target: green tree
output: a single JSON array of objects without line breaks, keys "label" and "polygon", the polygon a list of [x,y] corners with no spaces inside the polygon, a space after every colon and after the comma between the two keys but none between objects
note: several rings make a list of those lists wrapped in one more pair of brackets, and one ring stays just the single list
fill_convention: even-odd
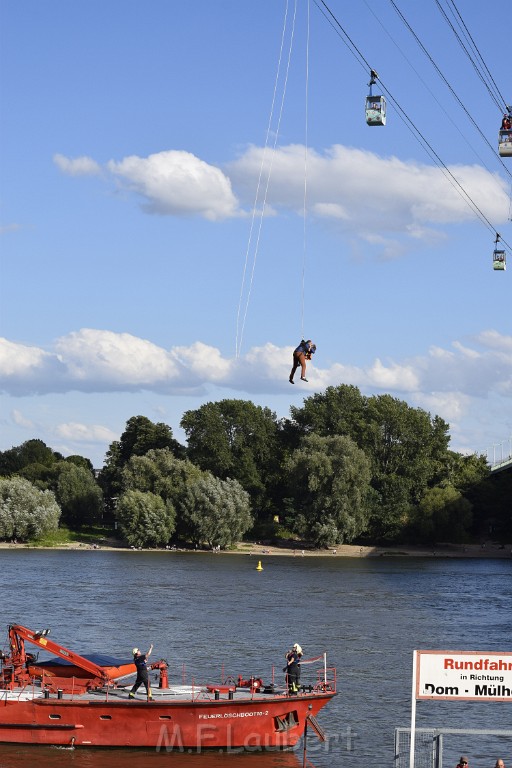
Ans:
[{"label": "green tree", "polygon": [[168,449],[151,450],[144,456],[135,456],[130,459],[124,468],[122,473],[124,490],[136,490],[153,493],[161,497],[165,501],[171,502],[176,512],[176,527],[175,532],[177,537],[187,539],[187,528],[182,521],[182,506],[188,486],[199,479],[204,475],[203,471],[188,460],[177,459]]},{"label": "green tree", "polygon": [[413,527],[418,533],[421,541],[430,543],[443,542],[464,543],[468,538],[468,532],[472,523],[472,505],[453,485],[445,484],[428,489],[416,509],[412,521]]},{"label": "green tree", "polygon": [[448,426],[443,420],[420,409],[413,409],[404,402],[387,395],[369,398],[362,396],[356,387],[342,385],[338,387],[330,387],[322,394],[317,394],[306,400],[302,409],[292,408],[292,416],[304,435],[314,433],[324,436],[343,434],[349,436],[371,461],[372,509],[367,535],[374,540],[394,540],[403,535],[410,521],[413,508],[418,504],[426,489],[442,481],[449,439]]},{"label": "green tree", "polygon": [[18,470],[17,475],[24,478],[41,490],[54,490],[57,462],[47,465],[39,463],[33,463],[26,465]]},{"label": "green tree", "polygon": [[116,507],[116,514],[121,533],[129,544],[136,547],[152,547],[165,546],[169,541],[174,531],[175,521],[175,514],[173,506],[170,501],[165,502],[161,497],[153,493],[136,490],[127,490],[118,500]]},{"label": "green tree", "polygon": [[294,500],[296,519],[286,520],[297,532],[311,537],[317,546],[327,546],[338,543],[349,543],[366,529],[370,511],[370,467],[366,456],[349,437],[336,435],[328,437],[312,434],[303,439],[299,448],[291,455],[286,464],[290,485],[290,495]]},{"label": "green tree", "polygon": [[153,423],[145,416],[137,416],[129,419],[119,441],[114,441],[109,448],[104,466],[98,475],[98,481],[104,493],[104,497],[109,510],[113,510],[114,502],[123,491],[123,482],[122,471],[129,460],[134,456],[143,456],[149,451],[155,449],[168,449],[178,458],[185,458],[185,449],[173,437],[171,427],[163,423]]},{"label": "green tree", "polygon": [[349,435],[359,447],[363,447],[363,437],[366,424],[367,398],[362,395],[357,387],[350,385],[341,385],[337,387],[330,386],[322,393],[316,393],[305,400],[302,407],[292,406],[290,410],[293,422],[298,426],[301,436],[315,433],[323,436],[342,435]]},{"label": "green tree", "polygon": [[449,441],[447,423],[418,408],[412,408],[402,401],[387,395],[369,398],[367,413],[367,427],[365,435],[365,450],[372,460],[372,483],[378,502],[373,511],[369,534],[377,539],[392,540],[400,537],[407,528],[413,509],[423,496],[427,488],[436,484],[440,476]]},{"label": "green tree", "polygon": [[472,533],[481,540],[485,540],[489,538],[497,539],[504,543],[509,541],[512,530],[512,471],[508,469],[495,473],[491,473],[485,456],[452,454],[450,458],[452,471],[450,476],[455,487],[462,491],[463,495],[473,506],[473,518]]},{"label": "green tree", "polygon": [[253,521],[251,516],[249,495],[236,480],[222,480],[208,473],[204,473],[202,477],[188,485],[183,502],[183,521],[191,540],[199,544],[205,544],[211,547],[219,546],[224,548],[242,539],[247,530],[251,528]]},{"label": "green tree", "polygon": [[278,436],[278,423],[275,415],[270,409],[257,406],[251,402],[232,399],[227,399],[215,403],[210,402],[193,411],[187,411],[182,418],[181,425],[187,435],[188,445],[187,456],[195,464],[222,479],[235,478],[251,496],[254,509],[263,506],[269,476],[273,476],[280,462],[278,454],[279,443]]},{"label": "green tree", "polygon": [[104,465],[98,475],[98,482],[103,492],[106,510],[112,517],[115,506],[117,500],[123,491],[123,482],[122,473],[124,465],[121,460],[120,451],[120,445],[119,441],[115,441],[110,445],[106,455],[106,460]]},{"label": "green tree", "polygon": [[119,459],[123,467],[132,456],[144,456],[149,450],[168,448],[175,456],[184,456],[184,448],[173,438],[172,427],[162,422],[154,423],[145,416],[137,416],[129,419],[119,442]]},{"label": "green tree", "polygon": [[62,455],[51,450],[42,440],[36,439],[31,439],[16,447],[14,447],[4,452],[0,453],[0,475],[6,476],[18,473],[29,465],[35,464],[47,467],[51,467],[56,461],[62,460]]},{"label": "green tree", "polygon": [[63,460],[65,461],[88,470],[94,476],[94,468],[92,462],[88,458],[78,455],[70,455]]},{"label": "green tree", "polygon": [[171,499],[175,505],[183,495],[189,482],[198,478],[203,474],[201,470],[189,461],[176,458],[169,449],[157,449],[148,451],[144,456],[135,456],[130,459],[123,470],[123,488],[149,491],[161,496],[164,500]]},{"label": "green tree", "polygon": [[62,461],[57,466],[58,473],[55,491],[56,496],[61,508],[63,521],[70,527],[75,529],[87,525],[92,525],[101,520],[103,508],[103,497],[102,492],[90,470],[73,462]]},{"label": "green tree", "polygon": [[447,451],[444,460],[442,480],[445,480],[462,492],[469,491],[480,483],[489,476],[490,472],[485,456],[469,455],[464,455],[451,451]]},{"label": "green tree", "polygon": [[469,497],[474,502],[475,512],[477,518],[476,510],[478,509],[478,516],[477,520],[478,526],[477,532],[481,538],[499,538],[503,543],[512,541],[512,470],[508,469],[495,473],[490,473],[480,484],[472,487]]},{"label": "green tree", "polygon": [[17,476],[10,478],[0,478],[0,539],[15,539],[22,541],[41,538],[46,534],[57,530],[60,516],[60,509],[52,492],[39,490],[28,481],[23,478]]}]

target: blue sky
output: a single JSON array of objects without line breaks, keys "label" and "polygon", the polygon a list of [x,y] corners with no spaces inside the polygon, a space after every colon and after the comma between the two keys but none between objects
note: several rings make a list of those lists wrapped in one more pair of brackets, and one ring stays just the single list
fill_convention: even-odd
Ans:
[{"label": "blue sky", "polygon": [[[420,3],[395,2],[451,88],[446,85],[392,5],[385,0],[326,3],[390,95],[386,127],[368,128],[363,113],[370,75],[314,0],[199,0],[193,4],[169,0],[0,0],[0,76],[1,80],[0,195],[1,308],[0,378],[2,394],[0,451],[36,437],[66,455],[79,453],[101,467],[108,444],[121,435],[128,417],[141,415],[170,424],[177,439],[185,440],[178,424],[184,412],[209,401],[230,397],[251,400],[285,416],[308,395],[342,383],[355,384],[366,395],[389,393],[448,421],[453,450],[509,452],[512,433],[512,332],[510,322],[510,272],[492,271],[493,229],[512,243],[510,212],[512,158],[500,161],[495,146],[502,116],[433,0]],[[460,0],[456,6],[504,99],[512,102],[510,75],[505,64],[510,34],[501,3]],[[305,383],[288,384],[291,354],[303,334],[318,345]],[[403,109],[465,192],[451,183],[399,114]],[[474,213],[464,194],[477,205],[491,229]],[[440,0],[441,7],[454,14],[450,0]]]}]

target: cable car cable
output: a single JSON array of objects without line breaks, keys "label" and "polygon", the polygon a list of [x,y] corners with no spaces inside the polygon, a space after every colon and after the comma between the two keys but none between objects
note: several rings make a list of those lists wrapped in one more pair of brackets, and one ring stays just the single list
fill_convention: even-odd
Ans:
[{"label": "cable car cable", "polygon": [[[350,46],[344,41],[343,41],[348,48],[352,47],[353,51],[355,51],[359,57],[361,65],[365,71],[371,70],[370,66],[363,55],[351,39],[331,10],[323,0],[314,0],[315,4],[333,27],[339,36],[339,32],[340,30],[350,43]],[[326,16],[325,10],[329,15],[331,19]]]},{"label": "cable car cable", "polygon": [[460,46],[471,63],[477,75],[488,92],[492,100],[501,112],[500,95],[493,92],[488,78],[475,60],[474,56],[470,52],[455,29],[446,12],[437,0],[436,0],[436,4],[445,21],[453,33]]},{"label": "cable car cable", "polygon": [[467,27],[463,20],[459,11],[453,0],[449,0],[454,9],[456,14],[459,18],[466,35],[466,39],[469,39],[476,53],[489,77],[490,81],[494,87],[494,95],[489,83],[480,71],[476,63],[471,56],[448,18],[446,13],[438,0],[436,0],[436,4],[441,13],[452,30],[459,43],[470,60],[478,75],[482,80],[492,99],[502,113],[503,111],[503,105],[508,112],[508,106],[495,81]]},{"label": "cable car cable", "polygon": [[494,87],[495,91],[498,96],[500,101],[506,106],[507,106],[504,98],[500,91],[498,86],[491,73],[478,47],[471,34],[460,13],[460,12],[455,4],[454,0],[449,0],[454,10],[460,21],[460,24],[463,28],[466,34],[466,39],[469,39],[476,53],[489,77],[490,81]]},{"label": "cable car cable", "polygon": [[[404,24],[410,32],[421,49],[427,57],[436,71],[450,91],[483,140],[496,158],[496,152],[495,147],[489,141],[486,135],[481,129],[451,85],[415,32],[394,1],[394,0],[389,1],[401,19]],[[512,180],[512,173],[505,163],[498,157],[500,163],[503,169]],[[484,166],[491,172],[485,163],[474,149],[473,150]],[[463,135],[459,128],[457,130]]]},{"label": "cable car cable", "polygon": [[413,130],[420,139],[422,144],[430,156],[459,193],[485,225],[494,233],[496,230],[494,226],[465,189],[446,165],[432,146],[394,98],[381,82],[381,86],[388,96],[399,110],[399,115],[411,126]]},{"label": "cable car cable", "polygon": [[[396,11],[436,70],[447,86],[448,88],[493,154],[496,157],[495,147],[491,145],[487,137],[476,122],[454,90],[412,28],[398,8],[395,2],[390,0]],[[469,57],[475,69],[491,94],[490,89],[485,82],[485,76],[479,72],[477,64],[469,54],[447,17],[438,0],[436,0],[438,7],[466,53]],[[450,0],[459,16],[460,20],[467,32],[465,35],[471,39],[471,44],[476,51],[491,79],[494,84],[494,80],[478,49],[453,1],[454,0]],[[499,149],[498,160],[505,173],[512,179],[512,173],[508,167],[501,158],[502,155],[508,156],[509,152],[504,152],[500,142]],[[498,98],[493,99],[501,111],[500,99],[504,102],[503,97],[496,86],[498,93]],[[490,173],[490,170],[473,148],[473,150],[484,166]],[[510,107],[506,107],[507,113]],[[463,135],[459,128],[459,134]],[[501,133],[499,141],[501,142]]]},{"label": "cable car cable", "polygon": [[[398,115],[413,133],[422,145],[425,150],[434,161],[477,216],[488,229],[495,235],[496,229],[494,226],[449,169],[425,137],[385,86],[379,77],[380,85],[398,110]],[[314,0],[316,5],[321,9],[319,3],[326,9],[336,26],[331,24],[337,32],[336,27],[340,30],[353,48],[353,54],[366,64],[369,69],[371,68],[363,55],[359,50],[348,34],[343,28],[341,24],[324,0]],[[512,247],[502,239],[509,249]]]},{"label": "cable car cable", "polygon": [[[437,98],[429,86],[425,81],[382,22],[368,3],[364,0],[366,6],[394,44],[408,64],[442,111],[480,162],[486,169],[489,173],[493,173],[485,161],[463,133],[460,127],[452,118]],[[480,129],[455,93],[446,79],[439,70],[432,59],[403,16],[399,13],[407,27],[427,56],[457,100],[462,107],[492,153],[493,157],[496,158],[495,146],[490,143],[485,134]],[[512,174],[507,165],[498,157],[498,159],[504,170],[512,180]]]},{"label": "cable car cable", "polygon": [[[455,21],[461,29],[462,33],[481,61],[485,72],[480,72],[479,67],[470,54],[447,17],[446,13],[441,7],[439,0],[436,0],[438,7],[447,23],[450,27],[459,43],[467,55],[498,108],[504,115],[498,136],[498,153],[500,157],[512,157],[512,132],[510,132],[510,124],[512,120],[512,106],[507,104],[488,68],[466,25],[465,24],[460,13],[452,0],[452,5],[460,21],[455,16]],[[484,73],[488,72],[488,76]]]}]

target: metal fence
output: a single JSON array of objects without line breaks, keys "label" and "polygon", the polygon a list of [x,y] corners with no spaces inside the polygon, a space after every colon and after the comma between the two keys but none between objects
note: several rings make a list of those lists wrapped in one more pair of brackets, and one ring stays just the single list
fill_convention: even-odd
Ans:
[{"label": "metal fence", "polygon": [[[443,759],[445,767],[450,768],[457,764],[461,754],[468,755],[471,768],[487,768],[494,765],[498,757],[508,760],[512,749],[512,730],[495,730],[432,728],[432,729],[415,729],[414,768],[443,768]],[[395,728],[395,745],[394,768],[410,768],[410,728]]]},{"label": "metal fence", "polygon": [[[439,762],[439,737],[434,729],[415,729],[415,768],[442,768],[442,763]],[[395,753],[394,764],[395,768],[409,768],[410,762],[410,738],[411,732],[410,728],[396,728],[394,741],[395,745]]]}]

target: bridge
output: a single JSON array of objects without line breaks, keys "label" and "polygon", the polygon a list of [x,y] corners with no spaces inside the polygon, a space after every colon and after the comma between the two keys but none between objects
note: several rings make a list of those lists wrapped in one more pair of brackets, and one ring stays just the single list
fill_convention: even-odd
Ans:
[{"label": "bridge", "polygon": [[487,457],[491,472],[494,473],[512,468],[512,435],[511,437],[494,444],[484,452]]}]

